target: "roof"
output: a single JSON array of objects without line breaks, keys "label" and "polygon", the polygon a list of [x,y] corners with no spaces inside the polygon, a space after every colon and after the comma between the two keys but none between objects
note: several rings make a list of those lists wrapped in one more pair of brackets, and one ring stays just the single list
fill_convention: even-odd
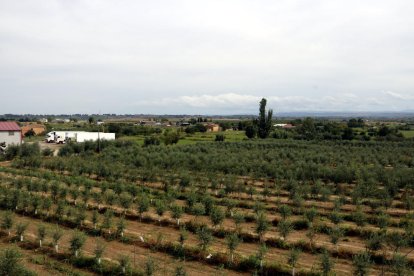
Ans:
[{"label": "roof", "polygon": [[45,128],[45,126],[40,124],[30,124],[22,126],[22,128],[29,128],[27,129],[36,128]]},{"label": "roof", "polygon": [[0,122],[0,131],[19,131],[21,130],[19,126],[16,122]]}]

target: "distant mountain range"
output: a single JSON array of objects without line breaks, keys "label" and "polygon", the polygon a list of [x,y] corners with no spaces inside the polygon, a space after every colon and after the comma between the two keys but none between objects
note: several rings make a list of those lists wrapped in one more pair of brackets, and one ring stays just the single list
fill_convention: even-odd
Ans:
[{"label": "distant mountain range", "polygon": [[[239,119],[256,117],[258,114],[245,114],[223,115],[218,114],[214,115],[198,114],[166,114],[162,115],[156,114],[4,114],[0,116],[0,120],[38,119],[43,118],[51,118],[60,119],[65,118],[88,119],[91,115],[97,119],[130,118],[181,118],[202,117],[206,117],[220,119]],[[406,111],[396,112],[392,111],[376,112],[365,112],[361,111],[355,112],[337,111],[339,112],[330,111],[326,112],[322,111],[297,111],[293,112],[275,112],[273,116],[276,118],[294,118],[313,117],[331,119],[361,118],[370,119],[414,119],[414,111]]]}]

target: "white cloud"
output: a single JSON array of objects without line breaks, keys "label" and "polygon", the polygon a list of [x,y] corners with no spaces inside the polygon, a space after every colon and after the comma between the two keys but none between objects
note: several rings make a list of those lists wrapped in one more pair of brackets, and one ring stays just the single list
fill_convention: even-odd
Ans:
[{"label": "white cloud", "polygon": [[[401,99],[395,100],[395,95],[387,93],[383,94],[378,97],[359,97],[355,94],[345,93],[343,95],[316,97],[308,96],[264,96],[268,102],[268,107],[273,109],[277,112],[304,111],[339,111],[343,112],[350,111],[380,111],[383,106],[388,105],[387,111],[399,111],[398,106],[402,104],[401,101],[406,99]],[[138,101],[132,104],[137,107],[141,107],[153,106],[157,108],[163,108],[163,110],[189,110],[196,111],[196,114],[245,114],[243,113],[256,114],[261,97],[251,95],[232,93],[227,94],[190,96],[182,96],[173,98],[169,97],[157,99]],[[414,102],[409,102],[404,105],[406,110],[413,110],[410,107]],[[210,112],[213,110],[220,113]]]},{"label": "white cloud", "polygon": [[134,1],[90,0],[74,1],[26,0],[12,1],[0,0],[0,96],[13,95],[15,104],[2,107],[3,113],[76,112],[96,112],[98,108],[107,113],[181,113],[201,112],[212,113],[224,112],[241,113],[255,111],[261,96],[265,95],[276,110],[395,110],[412,109],[413,93],[400,91],[414,91],[413,65],[414,55],[414,2],[410,0],[313,0],[311,6],[307,0],[225,0],[176,0]]},{"label": "white cloud", "polygon": [[384,92],[384,94],[391,97],[392,98],[394,98],[400,100],[414,100],[414,95],[409,95],[398,93],[391,91],[388,91]]}]

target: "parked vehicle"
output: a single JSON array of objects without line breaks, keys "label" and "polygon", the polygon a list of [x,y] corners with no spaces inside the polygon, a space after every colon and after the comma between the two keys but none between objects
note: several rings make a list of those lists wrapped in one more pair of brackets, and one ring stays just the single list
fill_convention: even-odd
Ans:
[{"label": "parked vehicle", "polygon": [[0,144],[0,153],[1,153],[5,152],[7,147],[5,142],[1,143]]},{"label": "parked vehicle", "polygon": [[45,138],[45,142],[50,143],[59,143],[63,144],[64,143],[72,138],[78,133],[85,132],[83,131],[54,131],[47,133]]}]

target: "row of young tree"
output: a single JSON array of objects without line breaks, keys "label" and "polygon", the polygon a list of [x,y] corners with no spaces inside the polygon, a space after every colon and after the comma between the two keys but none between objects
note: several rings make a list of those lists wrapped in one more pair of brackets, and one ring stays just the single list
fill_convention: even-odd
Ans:
[{"label": "row of young tree", "polygon": [[[196,215],[204,215],[207,210],[211,210],[210,215],[211,221],[213,225],[219,225],[222,221],[224,217],[224,213],[218,208],[211,208],[207,205],[208,201],[201,204],[192,200],[188,200],[189,209],[192,214]],[[259,206],[255,206],[255,211],[257,214],[257,225],[256,229],[259,236],[262,236],[269,228],[269,223],[267,220],[262,208]],[[282,222],[278,223],[277,228],[284,240],[293,229],[292,223],[284,219]],[[155,207],[157,214],[161,217],[166,210],[166,205],[164,200],[155,199],[153,206]],[[390,244],[396,243],[398,248],[398,242],[405,240],[407,246],[407,240],[398,235],[390,235],[389,238],[386,236],[380,236],[382,240],[390,240]],[[362,227],[366,220],[364,213],[359,210],[353,216],[358,225]],[[318,215],[315,209],[312,209],[304,213],[304,217],[307,219],[309,224],[312,224],[316,216]],[[180,215],[183,210],[179,207],[175,205],[171,205],[171,210],[175,218],[179,220]],[[283,204],[279,211],[283,218],[288,217],[291,212],[291,210]],[[136,210],[148,210],[149,202],[144,200],[140,200]],[[332,241],[340,234],[337,234],[344,230],[339,228],[335,228],[328,234],[332,235]],[[82,223],[82,212],[77,212],[71,213],[75,214],[74,221],[77,221],[77,225]],[[312,242],[311,240],[315,233],[315,229],[309,226],[308,235],[312,247]],[[26,186],[30,189],[33,187],[41,187],[39,188],[47,191],[47,189],[40,188],[44,185],[37,183]],[[34,206],[32,209],[35,214],[37,211],[37,206],[42,205],[34,200]],[[382,220],[382,228],[386,227],[387,221],[387,217],[383,217]],[[243,220],[243,217],[239,218],[238,214],[234,215],[235,222],[240,219]],[[332,222],[339,221],[338,217],[332,215]],[[374,238],[378,239],[378,236],[373,238],[370,237],[369,243]],[[19,190],[21,190],[22,186],[18,186]],[[15,197],[6,197],[10,199]]]}]

